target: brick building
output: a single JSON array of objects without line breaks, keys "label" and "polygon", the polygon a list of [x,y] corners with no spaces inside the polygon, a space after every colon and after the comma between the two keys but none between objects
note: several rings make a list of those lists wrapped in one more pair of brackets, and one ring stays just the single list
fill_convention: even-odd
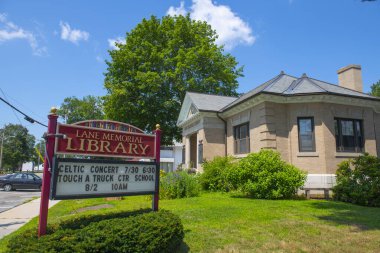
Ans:
[{"label": "brick building", "polygon": [[184,153],[184,162],[186,166],[201,169],[201,164],[204,159],[210,160],[215,156],[231,155],[237,157],[243,157],[252,152],[257,152],[261,149],[274,149],[280,152],[283,159],[306,171],[310,174],[334,174],[337,168],[337,164],[346,159],[359,156],[363,152],[380,156],[380,98],[374,97],[362,92],[361,66],[357,65],[350,65],[338,71],[339,86],[309,77],[305,74],[298,78],[282,72],[277,76],[239,97],[229,97],[188,92],[183,102],[177,124],[182,130]]}]

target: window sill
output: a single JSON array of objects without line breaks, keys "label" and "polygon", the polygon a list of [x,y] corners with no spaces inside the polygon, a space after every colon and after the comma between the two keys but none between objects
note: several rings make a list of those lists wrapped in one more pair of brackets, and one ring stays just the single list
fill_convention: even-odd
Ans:
[{"label": "window sill", "polygon": [[317,152],[298,152],[297,155],[297,157],[319,157],[319,153]]},{"label": "window sill", "polygon": [[233,156],[236,158],[242,158],[246,157],[249,153],[244,153],[246,154],[234,154]]},{"label": "window sill", "polygon": [[358,157],[364,153],[347,152],[336,152],[335,155],[335,157],[342,158],[353,158]]}]

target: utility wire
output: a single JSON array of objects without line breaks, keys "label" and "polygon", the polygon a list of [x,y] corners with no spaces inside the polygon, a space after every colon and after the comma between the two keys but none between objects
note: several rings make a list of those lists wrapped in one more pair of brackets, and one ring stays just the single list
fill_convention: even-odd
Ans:
[{"label": "utility wire", "polygon": [[[22,125],[23,125],[20,119],[13,108],[12,107],[12,111],[15,116],[19,122],[21,126]],[[5,99],[8,99],[3,90],[0,88],[0,90],[3,95]]]},{"label": "utility wire", "polygon": [[45,119],[33,111],[28,107],[23,104],[19,101],[14,98],[10,97],[5,95],[3,90],[0,87],[0,90],[3,94],[5,99],[10,103],[11,103],[15,106],[19,108],[20,110],[25,111],[25,110],[29,112],[28,113],[33,115],[34,117],[43,122],[44,120]]},{"label": "utility wire", "polygon": [[24,116],[24,119],[31,123],[36,123],[45,127],[46,127],[48,126],[32,118],[23,112],[18,109],[7,101],[1,97],[0,96],[0,100],[7,104],[9,106],[13,109],[15,110]]}]

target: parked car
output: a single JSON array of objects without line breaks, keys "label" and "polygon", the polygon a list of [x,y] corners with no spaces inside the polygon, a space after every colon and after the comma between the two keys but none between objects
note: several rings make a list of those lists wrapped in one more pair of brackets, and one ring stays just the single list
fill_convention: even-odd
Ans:
[{"label": "parked car", "polygon": [[41,189],[42,183],[42,179],[36,175],[32,173],[12,173],[14,174],[9,174],[4,176],[0,176],[0,188],[4,188],[4,191],[9,191],[19,189]]}]

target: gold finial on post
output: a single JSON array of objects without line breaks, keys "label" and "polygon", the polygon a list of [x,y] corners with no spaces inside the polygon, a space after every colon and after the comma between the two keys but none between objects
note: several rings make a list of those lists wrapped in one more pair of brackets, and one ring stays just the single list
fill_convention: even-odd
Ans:
[{"label": "gold finial on post", "polygon": [[156,124],[156,130],[160,130],[160,125],[158,124]]},{"label": "gold finial on post", "polygon": [[57,112],[57,108],[55,107],[51,107],[50,112],[50,114],[56,114]]}]

